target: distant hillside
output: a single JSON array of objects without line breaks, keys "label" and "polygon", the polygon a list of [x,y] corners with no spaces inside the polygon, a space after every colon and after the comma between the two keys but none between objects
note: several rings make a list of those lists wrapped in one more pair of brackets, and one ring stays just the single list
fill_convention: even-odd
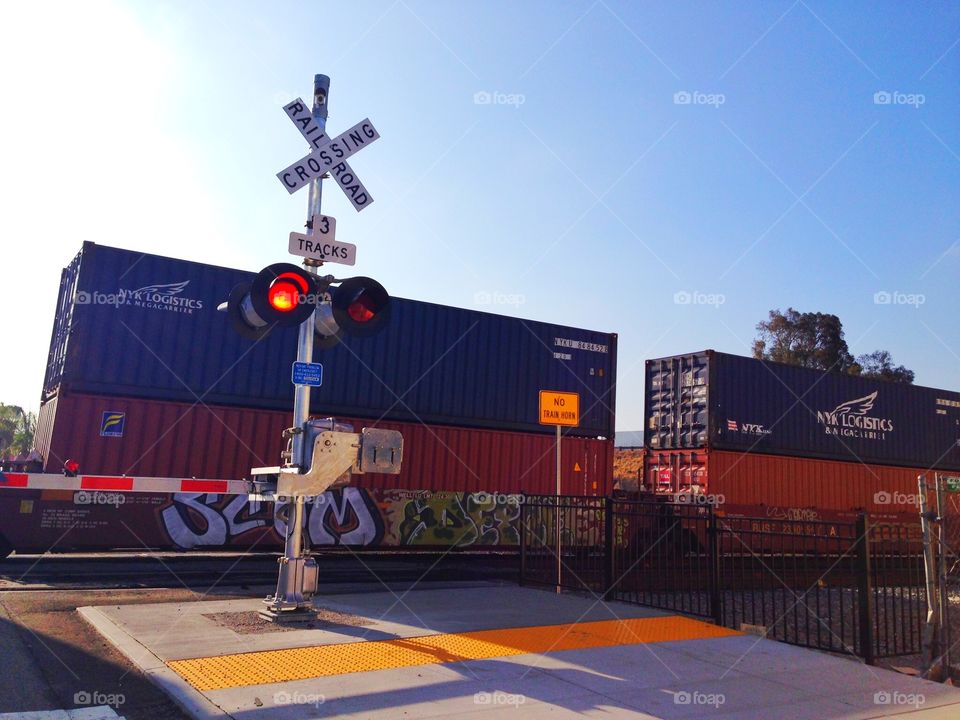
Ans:
[{"label": "distant hillside", "polygon": [[615,433],[615,447],[619,448],[624,447],[636,447],[638,448],[643,446],[643,431],[619,431]]},{"label": "distant hillside", "polygon": [[625,450],[619,449],[615,451],[614,466],[614,484],[624,491],[636,491],[638,487],[638,480],[642,465],[643,451],[636,449]]}]

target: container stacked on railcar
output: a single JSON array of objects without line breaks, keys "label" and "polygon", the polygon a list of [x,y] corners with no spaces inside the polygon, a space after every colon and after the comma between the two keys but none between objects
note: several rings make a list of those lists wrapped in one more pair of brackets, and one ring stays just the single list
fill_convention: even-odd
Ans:
[{"label": "container stacked on railcar", "polygon": [[[561,475],[564,493],[604,495],[611,489],[617,335],[396,298],[390,323],[382,333],[370,338],[348,337],[338,347],[314,353],[324,367],[324,385],[313,389],[311,414],[403,431],[405,442],[403,473],[399,476],[357,475],[351,488],[327,494],[326,507],[310,511],[318,530],[310,534],[316,544],[510,544],[519,495],[552,492],[556,488],[552,429],[538,423],[538,394],[541,389],[581,393],[581,425],[563,430]],[[293,390],[289,375],[296,348],[296,329],[276,329],[259,343],[240,338],[217,308],[235,284],[250,278],[253,273],[86,243],[62,275],[36,440],[48,472],[58,472],[68,457],[78,460],[84,473],[234,478],[246,476],[252,466],[278,464],[282,431],[291,421]],[[6,500],[4,533],[36,538],[40,550],[49,532],[69,530],[58,545],[67,549],[118,546],[275,546],[280,538],[272,527],[273,508],[232,508],[236,499],[153,496],[112,505],[98,497],[85,504],[63,493],[37,492]],[[144,535],[139,543],[117,524],[134,516]],[[207,525],[225,532],[200,532]]]},{"label": "container stacked on railcar", "polygon": [[653,491],[709,494],[732,505],[831,510],[916,513],[917,476],[922,473],[960,471],[960,393],[819,371],[706,350],[694,353],[647,361],[645,396],[645,443],[647,451],[642,479],[645,488]]},{"label": "container stacked on railcar", "polygon": [[[297,328],[276,328],[263,342],[250,341],[236,334],[226,316],[216,310],[235,284],[251,278],[254,273],[88,244],[64,272],[44,386],[44,400],[63,393],[133,397],[249,408],[290,409],[294,398],[289,369],[295,357]],[[390,322],[375,337],[347,337],[339,346],[316,352],[324,367],[324,384],[311,392],[314,413],[536,433],[552,431],[538,424],[537,395],[540,389],[578,391],[583,397],[580,425],[564,433],[577,436],[614,438],[615,335],[394,297]]]}]

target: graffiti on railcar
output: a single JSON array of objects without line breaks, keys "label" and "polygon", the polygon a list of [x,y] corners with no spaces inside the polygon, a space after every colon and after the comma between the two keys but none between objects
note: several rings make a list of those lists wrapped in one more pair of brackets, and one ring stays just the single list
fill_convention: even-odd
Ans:
[{"label": "graffiti on railcar", "polygon": [[[381,544],[384,536],[384,524],[378,506],[367,491],[357,488],[344,488],[326,492],[310,505],[307,518],[308,536],[313,545],[344,545],[365,546]],[[278,526],[278,532],[285,533],[285,527]]]},{"label": "graffiti on railcar", "polygon": [[163,508],[161,515],[163,527],[171,542],[178,547],[185,549],[197,547],[224,546],[251,531],[269,527],[274,525],[273,504],[248,500],[246,496],[190,493],[179,493],[172,495],[170,504]]},{"label": "graffiti on railcar", "polygon": [[[511,494],[377,490],[349,487],[329,491],[307,503],[305,517],[309,540],[314,546],[518,546],[521,495]],[[160,513],[162,527],[170,542],[180,548],[236,546],[252,541],[265,550],[280,543],[286,532],[286,505],[247,500],[246,496],[183,493],[174,495]]]},{"label": "graffiti on railcar", "polygon": [[520,496],[488,493],[460,493],[442,492],[426,494],[386,491],[383,506],[385,510],[385,521],[390,529],[386,544],[407,546],[414,545],[441,545],[462,547],[475,546],[519,545]]}]

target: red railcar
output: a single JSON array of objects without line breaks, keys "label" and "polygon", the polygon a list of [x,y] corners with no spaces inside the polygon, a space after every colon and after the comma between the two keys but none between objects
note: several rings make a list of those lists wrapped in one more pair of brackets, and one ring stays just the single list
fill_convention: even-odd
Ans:
[{"label": "red railcar", "polygon": [[880,516],[905,514],[917,520],[917,477],[927,471],[922,468],[911,468],[707,449],[695,450],[648,451],[644,460],[642,485],[645,490],[661,493],[700,494],[713,497],[720,509],[725,506],[754,507],[760,516],[791,515],[799,519],[813,519],[816,512],[850,512],[863,511]]},{"label": "red railcar", "polygon": [[[349,488],[326,493],[308,511],[309,536],[313,545],[517,547],[519,507],[523,494],[553,494],[556,490],[555,444],[551,435],[337,417],[357,428],[374,426],[401,431],[404,438],[404,460],[400,475],[356,474]],[[129,398],[60,393],[42,406],[38,426],[37,448],[46,459],[46,472],[58,472],[67,458],[78,460],[82,473],[168,477],[244,478],[252,467],[278,464],[282,447],[281,431],[290,424],[290,413]],[[271,503],[249,503],[245,497],[202,494],[158,495],[121,495],[64,491],[7,490],[0,493],[0,545],[22,551],[205,547],[275,549],[281,546]],[[567,436],[561,442],[562,493],[572,495],[605,495],[612,489],[613,441]]]}]

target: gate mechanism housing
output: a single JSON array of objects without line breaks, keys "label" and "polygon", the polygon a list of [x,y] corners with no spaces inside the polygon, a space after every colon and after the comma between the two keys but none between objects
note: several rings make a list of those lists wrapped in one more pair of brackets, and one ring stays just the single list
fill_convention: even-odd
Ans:
[{"label": "gate mechanism housing", "polygon": [[[400,432],[375,428],[363,428],[360,433],[352,433],[352,426],[329,419],[308,420],[301,429],[305,436],[304,449],[305,455],[302,466],[257,468],[251,470],[263,494],[273,494],[284,497],[317,496],[331,488],[348,484],[352,473],[372,473],[399,474],[402,460],[403,440]],[[276,482],[275,489],[269,486]]]}]

